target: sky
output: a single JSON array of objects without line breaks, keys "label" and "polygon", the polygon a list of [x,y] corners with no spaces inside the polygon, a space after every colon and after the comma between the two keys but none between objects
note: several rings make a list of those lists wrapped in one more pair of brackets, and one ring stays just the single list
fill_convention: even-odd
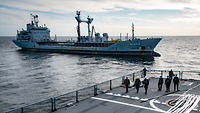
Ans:
[{"label": "sky", "polygon": [[[26,29],[26,24],[31,22],[30,14],[37,14],[39,18],[39,25],[41,26],[45,24],[51,31],[51,36],[57,35],[58,36],[77,36],[76,25],[77,27],[77,22],[75,19],[76,11],[81,11],[81,19],[86,21],[88,15],[94,19],[90,26],[94,25],[95,31],[101,34],[106,33],[110,36],[119,36],[121,32],[122,36],[130,35],[131,37],[132,31],[132,23],[134,23],[135,29],[135,36],[200,36],[200,0],[0,0],[0,36],[16,36],[17,30]],[[87,23],[81,23],[81,35],[87,35]]]}]

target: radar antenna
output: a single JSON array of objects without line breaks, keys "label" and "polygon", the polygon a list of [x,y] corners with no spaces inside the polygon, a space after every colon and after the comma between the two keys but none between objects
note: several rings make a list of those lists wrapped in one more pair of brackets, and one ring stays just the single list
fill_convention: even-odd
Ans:
[{"label": "radar antenna", "polygon": [[37,28],[38,26],[39,20],[38,19],[38,15],[29,14],[32,16],[32,22],[31,20],[33,26],[35,24]]}]

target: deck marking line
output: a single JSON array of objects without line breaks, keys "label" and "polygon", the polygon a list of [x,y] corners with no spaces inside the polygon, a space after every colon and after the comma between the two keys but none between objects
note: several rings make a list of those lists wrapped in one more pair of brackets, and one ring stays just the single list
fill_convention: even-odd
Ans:
[{"label": "deck marking line", "polygon": [[164,102],[160,103],[166,105],[166,103]]},{"label": "deck marking line", "polygon": [[190,85],[194,84],[193,83],[193,82],[189,84]]},{"label": "deck marking line", "polygon": [[111,100],[100,98],[94,97],[90,97],[93,99],[104,101],[115,103],[129,106],[140,108],[148,110],[152,110],[153,111],[165,113],[166,111],[161,110],[159,109],[155,109],[142,106],[131,104],[117,101]]},{"label": "deck marking line", "polygon": [[149,99],[147,98],[143,98],[139,100],[143,101],[147,101]]},{"label": "deck marking line", "polygon": [[150,105],[155,109],[161,112],[167,112],[156,107],[153,103],[155,100],[155,99],[151,100],[150,101]]},{"label": "deck marking line", "polygon": [[130,98],[130,96],[128,95],[124,95],[121,97]]},{"label": "deck marking line", "polygon": [[194,111],[198,111],[198,109],[193,109]]},{"label": "deck marking line", "polygon": [[121,94],[112,94],[115,96],[121,96]]},{"label": "deck marking line", "polygon": [[139,97],[131,97],[131,99],[134,99],[139,100]]},{"label": "deck marking line", "polygon": [[113,95],[113,93],[105,93],[108,95]]},{"label": "deck marking line", "polygon": [[160,104],[161,102],[157,100],[154,100],[154,103],[156,103]]}]

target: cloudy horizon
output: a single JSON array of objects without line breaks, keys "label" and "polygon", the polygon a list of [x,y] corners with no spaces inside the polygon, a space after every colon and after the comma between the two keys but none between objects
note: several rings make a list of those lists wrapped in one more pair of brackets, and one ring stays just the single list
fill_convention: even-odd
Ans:
[{"label": "cloudy horizon", "polygon": [[[30,14],[37,14],[39,17],[39,25],[46,25],[51,31],[51,36],[57,35],[58,36],[77,36],[76,29],[77,23],[75,19],[76,12],[77,10],[81,11],[81,19],[86,20],[88,15],[95,20],[90,24],[95,26],[95,31],[101,34],[107,32],[111,36],[118,36],[121,32],[123,36],[127,34],[131,35],[131,26],[133,22],[135,26],[135,35],[138,36],[186,36],[200,35],[200,1],[196,0],[161,0],[157,1],[153,0],[75,0],[71,1],[67,0],[36,0],[32,1],[22,0],[0,0],[0,14],[1,18],[0,25],[0,36],[15,36],[17,30],[26,29],[26,24],[31,22]],[[83,23],[81,25],[81,35],[87,35],[87,25]]]}]

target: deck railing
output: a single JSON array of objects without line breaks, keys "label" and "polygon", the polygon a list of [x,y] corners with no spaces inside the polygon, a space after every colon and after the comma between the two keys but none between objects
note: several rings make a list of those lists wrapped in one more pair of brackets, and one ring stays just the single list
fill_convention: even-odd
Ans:
[{"label": "deck railing", "polygon": [[[35,103],[18,108],[5,112],[6,113],[29,113],[27,112],[36,113],[41,112],[46,113],[53,112],[59,109],[65,108],[68,107],[73,106],[73,104],[77,103],[93,96],[95,96],[102,93],[106,93],[109,90],[111,90],[118,87],[121,87],[126,76],[128,76],[131,81],[135,81],[134,80],[136,76],[143,77],[143,73],[142,71],[138,71],[128,75],[119,77],[103,82],[84,88],[80,89],[64,94],[54,97]],[[177,74],[180,79],[192,79],[190,78],[199,80],[200,78],[200,72],[194,71],[173,71],[174,74]],[[147,76],[149,77],[153,77],[158,78],[161,74],[165,79],[168,74],[169,74],[169,70],[148,70],[147,72]],[[187,76],[182,76],[185,75]]]}]

